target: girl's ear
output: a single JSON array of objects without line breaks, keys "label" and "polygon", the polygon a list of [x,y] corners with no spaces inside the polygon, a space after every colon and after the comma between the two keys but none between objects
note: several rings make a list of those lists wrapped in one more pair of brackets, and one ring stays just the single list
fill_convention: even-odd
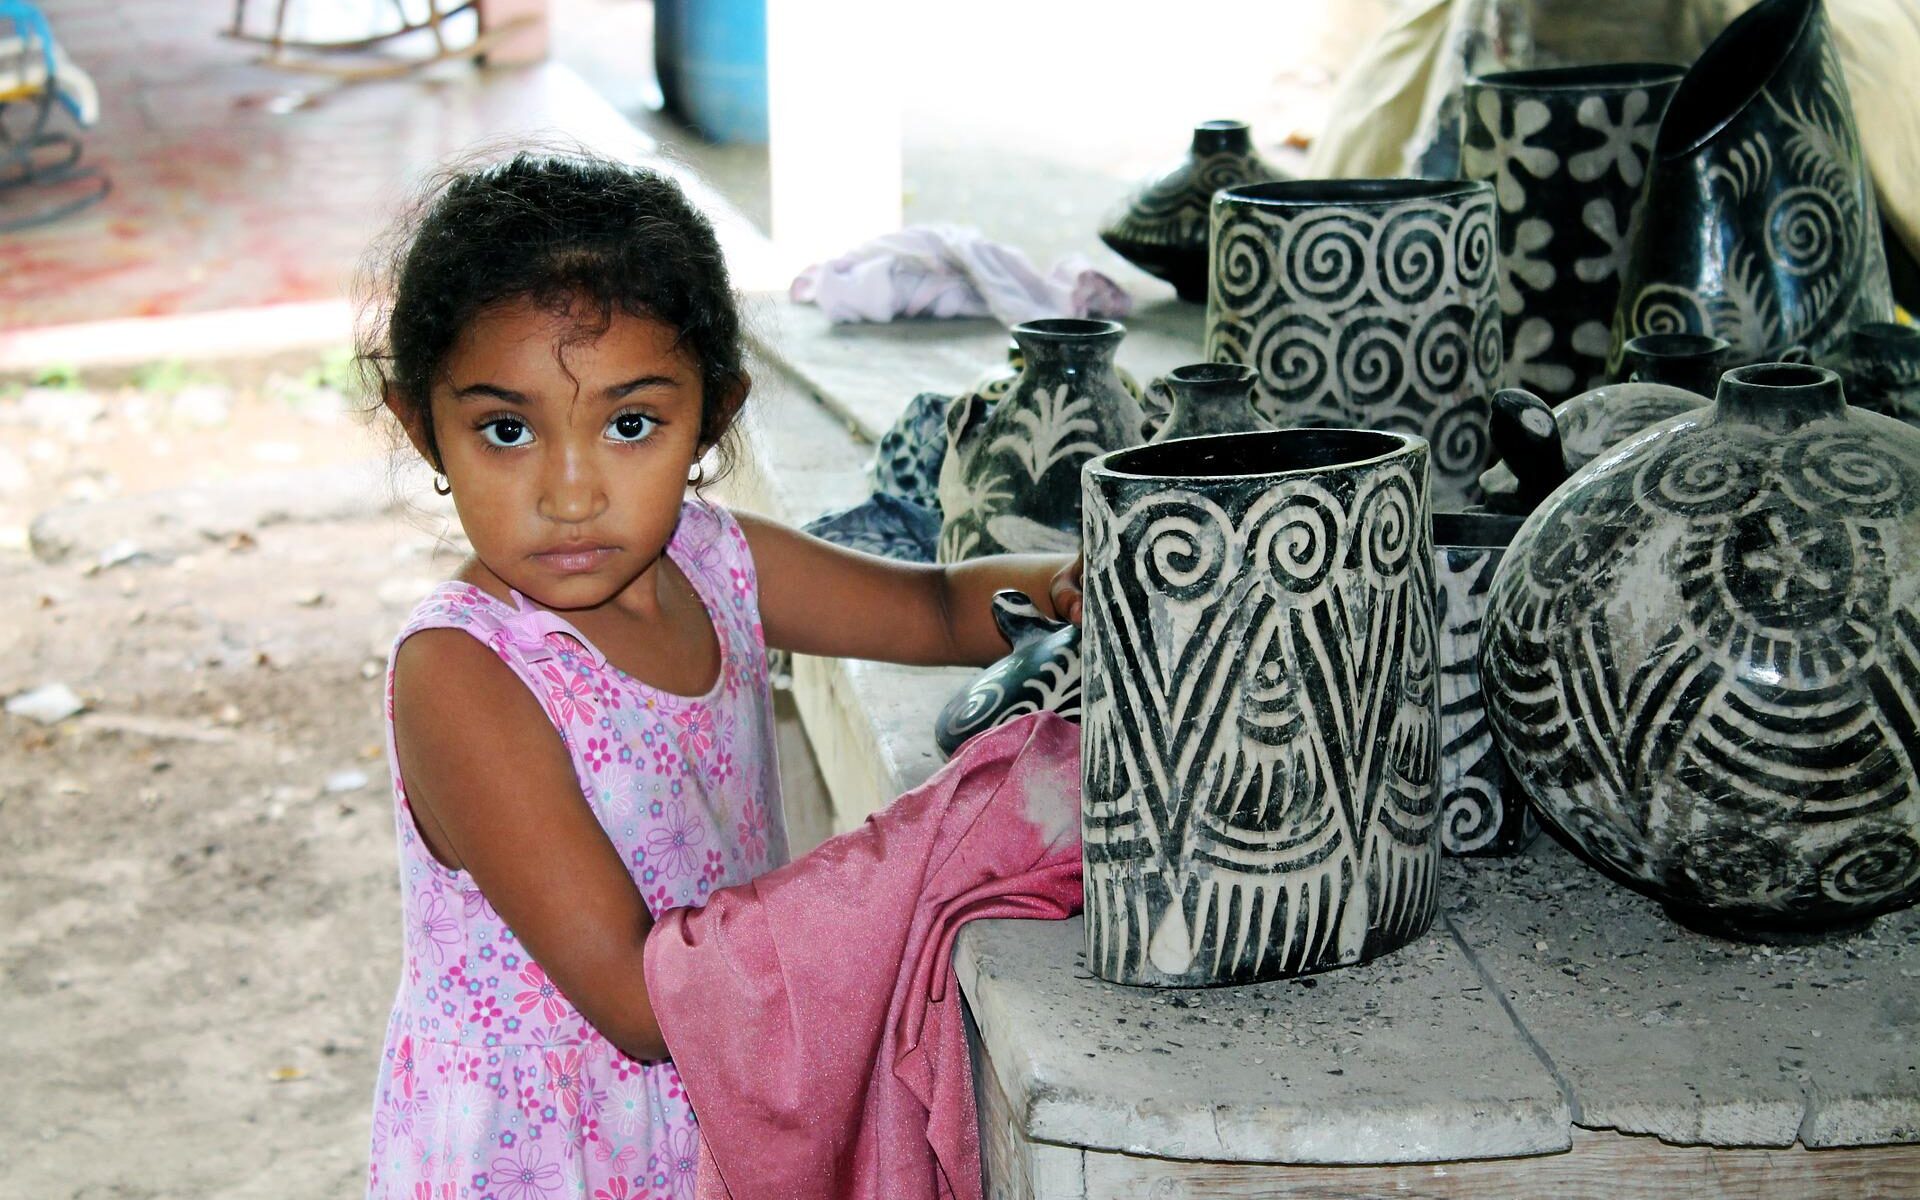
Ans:
[{"label": "girl's ear", "polygon": [[394,385],[389,384],[383,391],[383,404],[403,428],[410,443],[423,460],[436,471],[441,470],[427,424],[427,419],[403,399]]},{"label": "girl's ear", "polygon": [[726,415],[726,425],[730,426],[744,404],[751,389],[752,383],[751,375],[743,370],[737,374],[733,383],[721,398],[722,409]]}]

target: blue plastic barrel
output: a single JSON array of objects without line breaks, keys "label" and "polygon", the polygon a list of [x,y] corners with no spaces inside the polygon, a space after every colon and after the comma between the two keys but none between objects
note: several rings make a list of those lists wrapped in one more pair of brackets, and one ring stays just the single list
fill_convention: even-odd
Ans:
[{"label": "blue plastic barrel", "polygon": [[708,139],[721,143],[764,143],[768,138],[765,0],[655,0],[656,67],[667,108]]}]

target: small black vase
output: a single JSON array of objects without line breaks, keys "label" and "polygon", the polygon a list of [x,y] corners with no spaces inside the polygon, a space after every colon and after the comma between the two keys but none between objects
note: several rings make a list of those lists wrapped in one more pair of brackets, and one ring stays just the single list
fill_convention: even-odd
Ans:
[{"label": "small black vase", "polygon": [[1261,158],[1254,149],[1247,123],[1233,120],[1212,120],[1196,125],[1187,158],[1176,167],[1141,186],[1118,207],[1098,234],[1103,242],[1134,265],[1173,284],[1181,300],[1205,304],[1207,294],[1209,217],[1212,194],[1225,187],[1284,178],[1284,173]]},{"label": "small black vase", "polygon": [[1251,368],[1235,363],[1206,362],[1177,367],[1155,383],[1164,388],[1170,404],[1168,414],[1148,440],[1154,443],[1189,437],[1262,431],[1271,427],[1253,408],[1252,397],[1257,375]]},{"label": "small black vase", "polygon": [[1845,374],[1850,403],[1920,426],[1920,329],[1891,322],[1873,322],[1855,328],[1850,334]]},{"label": "small black vase", "polygon": [[1623,366],[1627,382],[1660,384],[1693,392],[1707,399],[1713,398],[1731,346],[1725,339],[1696,333],[1654,333],[1628,339],[1623,348]]}]

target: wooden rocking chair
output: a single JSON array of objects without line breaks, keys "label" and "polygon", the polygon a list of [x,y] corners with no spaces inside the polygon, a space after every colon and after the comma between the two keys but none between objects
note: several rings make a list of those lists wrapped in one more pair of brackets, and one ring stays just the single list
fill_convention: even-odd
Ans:
[{"label": "wooden rocking chair", "polygon": [[[443,0],[425,0],[426,14],[417,18],[406,0],[391,0],[400,24],[391,30],[340,40],[306,40],[287,37],[289,14],[297,0],[275,0],[271,31],[263,34],[250,31],[247,25],[248,0],[235,0],[234,23],[223,36],[268,48],[260,61],[272,67],[354,81],[399,77],[448,60],[477,59],[535,19],[526,15],[491,25],[483,19],[478,0],[453,0],[443,8]],[[402,57],[381,56],[382,47],[423,32],[431,39],[432,49],[428,54]],[[457,44],[448,35],[448,22],[470,11],[474,12],[475,36]],[[341,55],[358,56],[352,61],[341,61]]]},{"label": "wooden rocking chair", "polygon": [[10,232],[55,221],[96,203],[108,193],[111,183],[96,167],[80,165],[82,146],[78,136],[53,127],[63,109],[77,126],[85,127],[97,119],[98,102],[91,81],[60,51],[42,14],[25,0],[0,0],[0,232]]}]

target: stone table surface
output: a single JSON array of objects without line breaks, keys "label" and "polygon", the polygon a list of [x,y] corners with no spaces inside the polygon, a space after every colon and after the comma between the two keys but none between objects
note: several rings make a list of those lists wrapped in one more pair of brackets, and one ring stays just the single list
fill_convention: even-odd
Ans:
[{"label": "stone table surface", "polygon": [[[1172,1159],[1285,1163],[1386,1163],[1526,1155],[1567,1148],[1577,1128],[1653,1135],[1677,1145],[1838,1147],[1920,1142],[1920,911],[1893,915],[1851,939],[1796,949],[1744,946],[1691,932],[1547,839],[1511,860],[1446,860],[1440,917],[1427,937],[1375,963],[1285,983],[1185,992],[1124,988],[1089,977],[1080,922],[977,922],[961,935],[955,960],[990,1066],[1024,1136],[1036,1142]],[[796,523],[863,496],[870,443],[917,390],[958,390],[1002,360],[1004,333],[987,321],[832,328],[813,311],[771,301],[763,363],[737,501]],[[973,672],[803,658],[794,667],[796,695],[844,828],[938,769],[932,718]],[[1170,303],[1147,314],[1122,347],[1121,362],[1142,377],[1198,356],[1199,309]]]}]

